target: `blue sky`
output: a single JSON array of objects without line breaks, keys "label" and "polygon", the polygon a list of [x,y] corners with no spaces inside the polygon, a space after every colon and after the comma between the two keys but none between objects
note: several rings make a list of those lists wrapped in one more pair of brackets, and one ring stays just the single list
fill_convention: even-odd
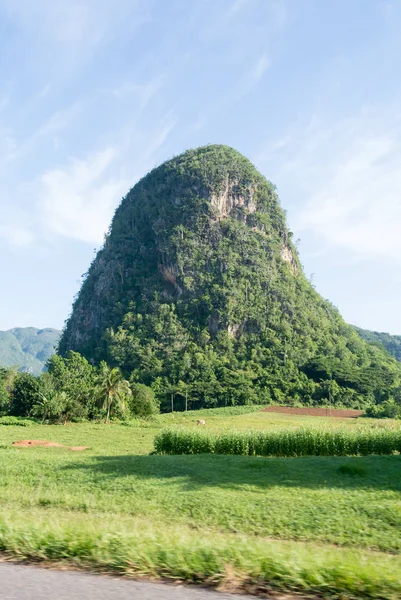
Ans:
[{"label": "blue sky", "polygon": [[395,0],[59,0],[0,0],[0,251],[2,291],[0,298],[0,329],[26,325],[61,328],[96,249],[100,248],[114,210],[129,188],[152,167],[187,148],[210,143],[225,143],[243,152],[277,187],[295,237],[300,239],[301,260],[318,291],[338,307],[347,321],[368,328],[401,334],[401,35],[401,1]]}]

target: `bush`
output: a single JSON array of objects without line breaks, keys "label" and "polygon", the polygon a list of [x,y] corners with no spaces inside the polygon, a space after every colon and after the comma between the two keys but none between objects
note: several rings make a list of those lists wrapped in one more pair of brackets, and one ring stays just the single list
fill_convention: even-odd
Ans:
[{"label": "bush", "polygon": [[159,413],[159,405],[155,397],[154,391],[149,387],[140,383],[131,383],[131,387],[132,395],[129,401],[129,407],[131,414],[137,417],[148,418],[153,416]]},{"label": "bush", "polygon": [[35,424],[35,421],[31,419],[27,419],[11,416],[2,416],[4,417],[0,417],[0,426],[19,426],[26,427],[31,426]]},{"label": "bush", "polygon": [[394,399],[390,399],[378,405],[373,405],[366,410],[366,416],[374,418],[390,418],[401,419],[401,406],[394,401]]},{"label": "bush", "polygon": [[341,430],[306,429],[302,428],[269,432],[251,431],[246,432],[236,431],[217,433],[201,432],[193,430],[179,429],[165,429],[157,435],[154,443],[156,452],[160,454],[194,454],[209,453],[251,456],[271,456],[284,457],[307,456],[345,456],[379,454],[386,455],[401,451],[401,431],[387,429],[373,430],[359,430],[355,431]]}]

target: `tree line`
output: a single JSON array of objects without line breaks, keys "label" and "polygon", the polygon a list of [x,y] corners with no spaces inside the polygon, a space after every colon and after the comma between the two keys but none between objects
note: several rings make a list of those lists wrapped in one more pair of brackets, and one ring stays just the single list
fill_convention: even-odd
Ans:
[{"label": "tree line", "polygon": [[70,351],[65,358],[55,354],[47,361],[47,371],[38,377],[26,372],[20,372],[11,368],[0,368],[0,416],[33,417],[49,423],[64,423],[71,421],[102,419],[107,423],[112,418],[149,417],[159,412],[159,405],[152,388],[132,380],[127,380],[118,367],[109,366],[103,361],[96,367],[92,366],[80,353]]},{"label": "tree line", "polygon": [[[351,405],[366,408],[369,417],[401,418],[401,405],[400,398],[385,377],[377,381],[377,369],[362,375],[349,370],[338,361],[323,359],[309,363],[308,374],[319,380],[308,379],[306,372],[290,380],[289,371],[276,372],[275,386],[279,385],[271,395],[268,389],[262,390],[252,386],[254,378],[250,377],[251,369],[256,369],[256,365],[249,365],[250,370],[234,373],[210,347],[204,355],[197,349],[197,357],[187,355],[184,361],[188,369],[188,373],[177,368],[182,364],[183,356],[176,365],[172,351],[169,376],[160,370],[159,375],[146,369],[144,359],[141,368],[134,369],[129,373],[102,360],[96,367],[78,352],[71,351],[64,357],[55,354],[47,361],[47,371],[39,376],[9,368],[0,368],[0,416],[31,417],[50,423],[65,423],[69,421],[96,420],[102,419],[107,423],[110,419],[149,418],[162,411],[186,410],[207,407],[259,404],[326,405],[347,407]],[[294,394],[294,389],[301,390],[302,384],[315,396],[307,398]],[[372,392],[372,386],[383,389],[381,400],[376,398]],[[358,390],[340,387],[345,384],[357,386]],[[285,384],[289,393],[285,397],[281,390]],[[148,354],[148,367],[154,363]]]}]

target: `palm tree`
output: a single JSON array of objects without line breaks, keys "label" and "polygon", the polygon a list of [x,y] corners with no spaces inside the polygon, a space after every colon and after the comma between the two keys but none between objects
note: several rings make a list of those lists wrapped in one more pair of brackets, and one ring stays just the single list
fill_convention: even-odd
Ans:
[{"label": "palm tree", "polygon": [[[39,393],[37,402],[35,404],[32,410],[33,415],[42,419],[42,425],[47,420],[53,422],[62,417],[70,400],[65,391],[59,392],[52,390],[48,390],[47,393]],[[64,424],[66,422],[68,415],[64,415],[65,419]]]},{"label": "palm tree", "polygon": [[110,368],[103,360],[100,366],[97,384],[97,391],[103,403],[103,409],[106,410],[106,414],[105,423],[108,423],[112,409],[119,405],[121,410],[125,411],[125,398],[131,394],[131,391],[128,380],[125,380],[119,368]]}]

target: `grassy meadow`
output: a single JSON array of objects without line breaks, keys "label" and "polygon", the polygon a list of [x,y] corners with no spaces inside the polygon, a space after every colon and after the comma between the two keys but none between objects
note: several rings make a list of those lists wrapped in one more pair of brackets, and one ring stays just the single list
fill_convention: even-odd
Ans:
[{"label": "grassy meadow", "polygon": [[[159,416],[155,421],[105,424],[89,423],[61,425],[0,426],[0,548],[7,556],[33,560],[65,561],[81,566],[140,577],[155,577],[204,583],[231,590],[254,590],[268,589],[302,592],[341,598],[401,598],[401,456],[269,458],[224,455],[162,456],[152,454],[155,435],[167,426],[174,428],[195,428],[198,417],[206,420],[206,429],[214,432],[230,430],[266,430],[307,426],[356,430],[385,427],[400,428],[396,421],[293,416],[252,411],[252,407],[240,409],[220,409]],[[12,442],[24,439],[43,439],[69,446],[89,446],[84,452],[74,452],[65,448],[13,447]]]}]

